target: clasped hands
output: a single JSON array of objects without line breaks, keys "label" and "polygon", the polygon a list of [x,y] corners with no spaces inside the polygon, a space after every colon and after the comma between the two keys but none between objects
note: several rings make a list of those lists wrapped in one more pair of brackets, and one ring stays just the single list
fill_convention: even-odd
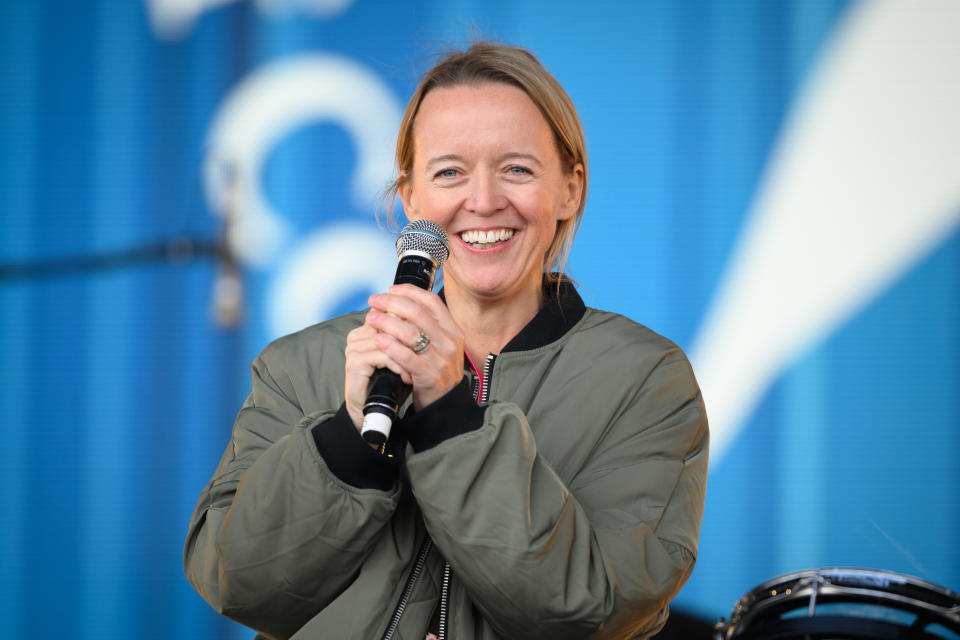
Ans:
[{"label": "clasped hands", "polygon": [[355,427],[359,430],[363,421],[363,406],[366,400],[370,378],[376,369],[385,368],[397,373],[405,383],[412,386],[413,405],[416,410],[424,408],[444,395],[459,383],[463,376],[464,336],[444,303],[436,294],[408,284],[391,286],[386,293],[372,295],[368,300],[370,308],[363,325],[351,331],[347,336],[345,378],[346,408]]}]

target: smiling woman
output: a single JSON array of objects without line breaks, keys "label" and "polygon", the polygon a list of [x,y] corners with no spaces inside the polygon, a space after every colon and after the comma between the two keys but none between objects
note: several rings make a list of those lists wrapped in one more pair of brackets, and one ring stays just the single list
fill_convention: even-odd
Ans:
[{"label": "smiling woman", "polygon": [[514,87],[523,91],[540,112],[551,133],[565,171],[570,172],[578,163],[582,170],[581,198],[574,217],[561,221],[545,260],[548,280],[558,280],[585,208],[588,178],[586,145],[580,121],[573,103],[563,88],[529,51],[516,47],[478,43],[465,52],[454,52],[427,73],[410,100],[399,130],[396,149],[396,160],[399,174],[390,191],[394,194],[399,193],[401,184],[412,174],[414,159],[414,124],[426,96],[436,88],[476,87],[486,84]]},{"label": "smiling woman", "polygon": [[[253,388],[237,419],[231,442],[194,513],[184,554],[187,576],[213,607],[273,638],[645,638],[663,626],[669,602],[689,576],[695,561],[707,470],[707,422],[699,389],[684,355],[674,344],[623,316],[587,308],[561,270],[584,206],[588,175],[582,129],[569,97],[532,54],[516,47],[481,43],[445,58],[429,72],[409,103],[398,138],[396,184],[407,218],[432,220],[452,239],[441,295],[402,284],[370,298],[370,310],[337,317],[271,343],[253,363]],[[380,367],[394,371],[412,389],[406,410],[383,447],[374,450],[359,435],[370,377]]]},{"label": "smiling woman", "polygon": [[496,353],[531,320],[542,305],[541,286],[547,254],[558,232],[558,222],[569,220],[579,212],[583,194],[584,170],[582,163],[564,167],[552,131],[538,108],[524,91],[506,83],[487,83],[435,88],[422,100],[413,129],[414,162],[408,173],[404,172],[398,187],[408,219],[426,218],[446,228],[451,239],[451,255],[443,271],[447,304],[451,311],[466,307],[471,311],[456,319],[468,336],[478,336],[477,344],[467,341],[468,352],[476,362],[490,352]]}]

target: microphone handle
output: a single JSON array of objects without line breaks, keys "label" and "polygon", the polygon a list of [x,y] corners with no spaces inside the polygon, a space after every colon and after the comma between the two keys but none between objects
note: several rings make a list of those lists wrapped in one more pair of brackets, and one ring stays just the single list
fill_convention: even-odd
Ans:
[{"label": "microphone handle", "polygon": [[431,290],[436,269],[436,262],[426,254],[418,252],[409,252],[400,257],[393,284],[411,284],[425,290]]},{"label": "microphone handle", "polygon": [[[410,386],[403,383],[399,375],[385,368],[378,368],[371,377],[366,402],[363,409],[364,417],[361,433],[363,439],[375,445],[381,445],[388,439],[393,422],[397,420],[399,409],[412,390]],[[417,252],[410,252],[400,257],[393,284],[412,284],[426,290],[432,289],[437,263],[428,255]]]},{"label": "microphone handle", "polygon": [[364,419],[361,431],[362,437],[368,442],[379,446],[385,442],[389,436],[393,422],[397,420],[400,407],[412,390],[411,386],[404,383],[399,375],[386,368],[378,368],[371,376],[367,398],[363,409]]}]

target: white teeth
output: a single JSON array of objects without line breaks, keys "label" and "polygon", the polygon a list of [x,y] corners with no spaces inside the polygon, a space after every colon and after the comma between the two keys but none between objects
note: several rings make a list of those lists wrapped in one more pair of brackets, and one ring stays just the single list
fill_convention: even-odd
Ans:
[{"label": "white teeth", "polygon": [[472,230],[461,232],[460,236],[463,241],[469,244],[488,244],[502,242],[509,239],[515,232],[511,229],[497,229],[488,231],[476,230]]}]

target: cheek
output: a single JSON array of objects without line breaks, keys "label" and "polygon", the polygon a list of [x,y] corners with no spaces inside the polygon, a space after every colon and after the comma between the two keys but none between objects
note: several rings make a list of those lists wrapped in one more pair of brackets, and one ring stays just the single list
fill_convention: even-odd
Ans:
[{"label": "cheek", "polygon": [[438,222],[444,219],[449,219],[451,210],[455,205],[455,199],[449,191],[437,190],[423,189],[418,194],[419,198],[415,200],[416,204],[415,209],[419,217],[426,218]]},{"label": "cheek", "polygon": [[540,192],[527,199],[525,203],[524,209],[530,213],[531,223],[539,229],[545,232],[549,231],[551,236],[556,227],[558,219],[557,217],[558,203],[551,192],[546,193]]}]

